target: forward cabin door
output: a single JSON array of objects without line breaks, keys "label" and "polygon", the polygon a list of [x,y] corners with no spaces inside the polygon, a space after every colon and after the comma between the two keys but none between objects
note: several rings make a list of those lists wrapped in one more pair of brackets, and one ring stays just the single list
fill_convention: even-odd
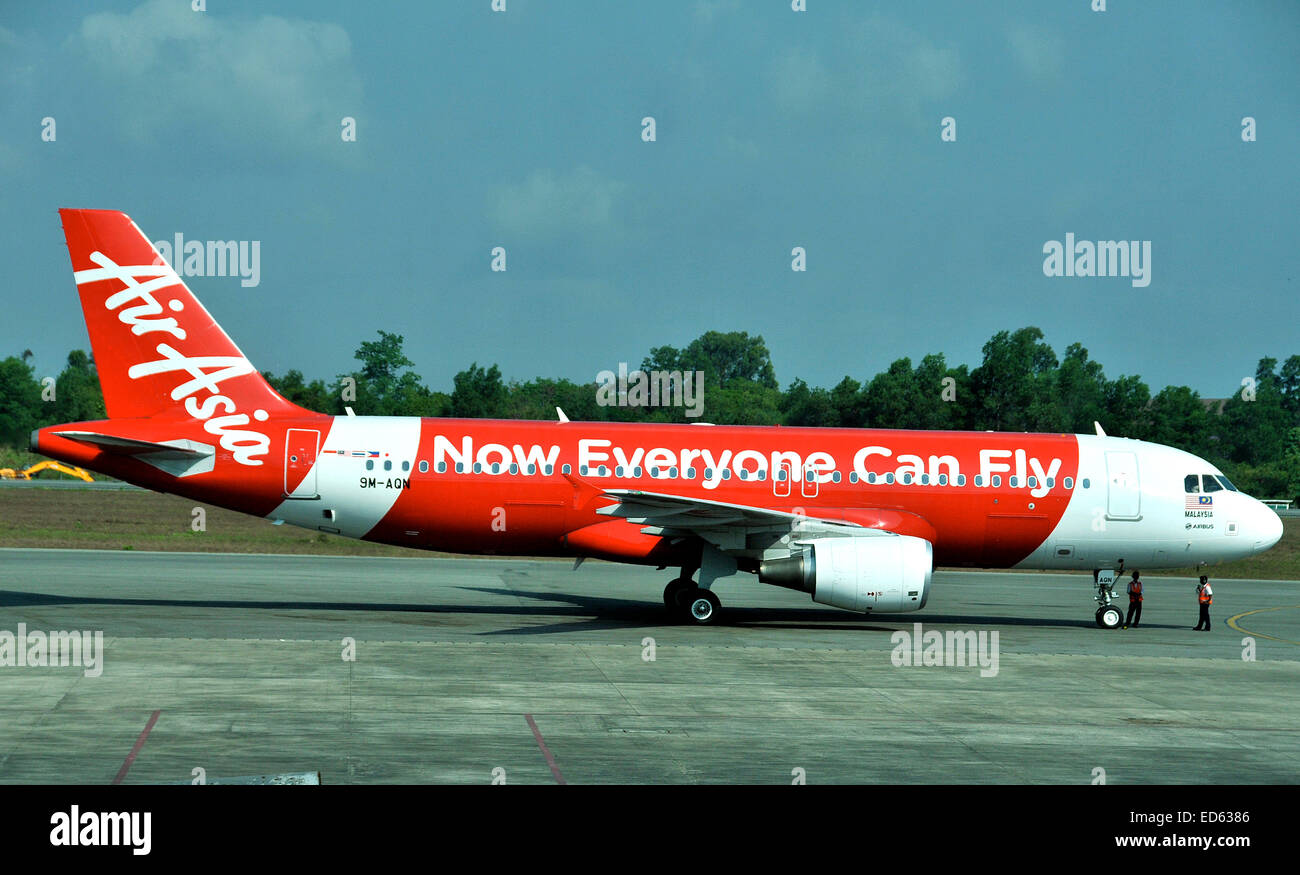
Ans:
[{"label": "forward cabin door", "polygon": [[1127,451],[1107,451],[1106,460],[1108,483],[1108,511],[1107,515],[1110,519],[1133,520],[1139,519],[1141,515],[1141,496],[1137,458],[1135,453]]},{"label": "forward cabin door", "polygon": [[318,499],[316,461],[319,448],[320,433],[316,430],[306,429],[288,429],[286,439],[284,474],[284,493],[287,498],[298,499]]}]

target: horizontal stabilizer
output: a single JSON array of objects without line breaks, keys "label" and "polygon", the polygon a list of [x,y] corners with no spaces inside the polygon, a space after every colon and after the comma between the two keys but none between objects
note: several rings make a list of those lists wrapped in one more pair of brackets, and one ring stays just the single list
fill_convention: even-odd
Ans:
[{"label": "horizontal stabilizer", "polygon": [[114,455],[132,456],[177,477],[184,477],[213,470],[215,457],[215,446],[187,439],[152,441],[84,431],[55,431],[52,435],[96,446],[102,451]]}]

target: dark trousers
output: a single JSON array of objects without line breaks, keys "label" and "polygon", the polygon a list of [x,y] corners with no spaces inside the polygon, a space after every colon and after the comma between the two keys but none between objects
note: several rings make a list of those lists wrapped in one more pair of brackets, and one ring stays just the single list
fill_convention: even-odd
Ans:
[{"label": "dark trousers", "polygon": [[1211,628],[1211,620],[1209,614],[1209,604],[1202,603],[1200,606],[1200,613],[1198,623],[1194,630],[1202,630],[1209,631]]},{"label": "dark trousers", "polygon": [[1142,611],[1142,600],[1130,599],[1129,608],[1125,625],[1134,626],[1139,625]]}]

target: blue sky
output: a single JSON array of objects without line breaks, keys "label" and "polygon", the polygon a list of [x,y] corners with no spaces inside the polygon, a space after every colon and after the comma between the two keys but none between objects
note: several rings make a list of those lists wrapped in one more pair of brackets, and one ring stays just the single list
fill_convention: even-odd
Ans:
[{"label": "blue sky", "polygon": [[[185,0],[98,3],[0,4],[0,249],[7,279],[0,287],[0,357],[31,348],[39,373],[57,373],[69,348],[88,347],[56,211],[62,205],[126,210],[152,239],[260,240],[261,284],[247,289],[234,277],[189,278],[189,284],[258,368],[328,377],[352,368],[355,347],[380,329],[401,333],[418,372],[437,390],[471,362],[498,363],[508,380],[557,375],[586,382],[663,344],[682,346],[708,329],[750,331],[766,338],[782,387],[797,377],[828,388],[845,375],[867,378],[896,358],[936,352],[974,367],[994,331],[1038,324],[1058,353],[1077,340],[1114,376],[1138,372],[1153,388],[1184,383],[1210,397],[1230,394],[1263,356],[1300,354],[1300,161],[1300,3],[1118,2],[1097,14],[1086,0],[1047,2],[838,2],[811,0],[802,14],[783,2],[552,2],[508,0],[506,13],[492,13],[489,0],[396,4],[211,0],[200,14]],[[1044,243],[1075,237],[1151,241],[1151,285],[1139,288],[1123,277],[1045,277]],[[492,247],[506,247],[508,271],[490,271]],[[941,118],[956,119],[957,141],[941,142]],[[807,249],[807,271],[789,269],[794,246]],[[1257,141],[1242,142],[1242,117],[1256,118]],[[657,141],[642,142],[642,117],[655,117]],[[356,118],[356,142],[341,140],[342,118]],[[55,118],[56,141],[42,141],[43,118]]]}]

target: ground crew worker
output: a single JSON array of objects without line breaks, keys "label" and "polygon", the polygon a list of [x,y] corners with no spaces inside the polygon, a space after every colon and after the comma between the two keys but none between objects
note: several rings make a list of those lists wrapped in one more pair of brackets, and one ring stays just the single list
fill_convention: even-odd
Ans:
[{"label": "ground crew worker", "polygon": [[1200,613],[1198,623],[1194,631],[1211,631],[1211,625],[1209,613],[1209,608],[1212,603],[1212,590],[1206,575],[1201,575],[1199,581],[1197,591]]},{"label": "ground crew worker", "polygon": [[1124,628],[1131,626],[1137,627],[1140,623],[1143,598],[1143,585],[1139,578],[1139,572],[1135,570],[1132,574],[1131,580],[1127,586],[1129,601],[1129,608]]}]

